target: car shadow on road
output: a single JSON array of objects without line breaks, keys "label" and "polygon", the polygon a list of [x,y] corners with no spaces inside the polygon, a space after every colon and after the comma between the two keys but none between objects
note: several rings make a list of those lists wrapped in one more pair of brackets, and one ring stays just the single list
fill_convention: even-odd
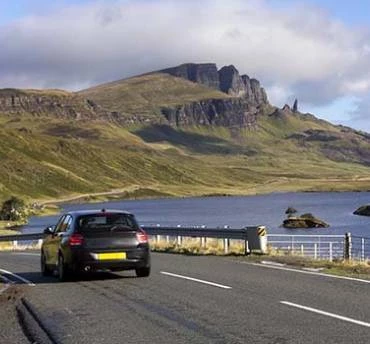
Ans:
[{"label": "car shadow on road", "polygon": [[[106,280],[117,280],[132,279],[136,278],[135,273],[130,271],[126,271],[118,273],[114,272],[105,272],[94,272],[86,274],[81,274],[71,277],[68,281],[64,282],[60,282],[56,273],[52,276],[42,276],[41,272],[17,272],[16,275],[22,278],[11,277],[11,280],[19,284],[20,283],[26,284],[26,281],[30,281],[27,283],[32,283],[37,285],[44,284],[70,283],[79,282],[105,281]],[[24,278],[24,281],[20,280]]]}]

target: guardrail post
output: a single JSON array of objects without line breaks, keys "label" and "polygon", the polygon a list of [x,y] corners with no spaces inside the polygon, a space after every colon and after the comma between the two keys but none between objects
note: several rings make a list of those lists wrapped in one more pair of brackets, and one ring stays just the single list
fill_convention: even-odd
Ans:
[{"label": "guardrail post", "polygon": [[301,256],[304,256],[304,246],[305,245],[301,244]]},{"label": "guardrail post", "polygon": [[246,256],[251,254],[251,251],[249,247],[248,236],[247,228],[245,228],[244,231],[245,231],[244,236],[245,234],[244,243],[244,253]]},{"label": "guardrail post", "polygon": [[361,238],[361,260],[364,261],[365,259],[365,238]]},{"label": "guardrail post", "polygon": [[182,236],[177,236],[177,245],[181,246],[182,244]]},{"label": "guardrail post", "polygon": [[329,242],[329,261],[332,262],[333,258],[333,243],[331,242]]},{"label": "guardrail post", "polygon": [[314,243],[314,258],[316,261],[317,257],[317,247],[318,247],[317,243]]},{"label": "guardrail post", "polygon": [[166,243],[169,244],[170,242],[170,237],[168,234],[166,237]]},{"label": "guardrail post", "polygon": [[224,242],[224,254],[228,254],[229,252],[229,239],[225,238],[223,244]]},{"label": "guardrail post", "polygon": [[351,260],[352,256],[352,240],[351,233],[349,232],[347,233],[345,233],[344,253],[344,259],[349,260]]},{"label": "guardrail post", "polygon": [[206,248],[206,243],[207,241],[205,237],[201,237],[201,248]]}]

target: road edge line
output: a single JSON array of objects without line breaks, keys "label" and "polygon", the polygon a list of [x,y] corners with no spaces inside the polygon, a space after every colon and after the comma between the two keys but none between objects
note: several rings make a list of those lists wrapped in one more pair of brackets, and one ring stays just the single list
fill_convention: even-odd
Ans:
[{"label": "road edge line", "polygon": [[314,313],[327,316],[330,317],[340,320],[352,323],[358,325],[370,328],[370,323],[368,323],[363,321],[357,320],[347,317],[324,311],[310,307],[305,306],[297,304],[287,301],[280,301],[280,303],[291,307],[299,309],[308,311]]},{"label": "road edge line", "polygon": [[4,276],[0,275],[0,280],[2,280],[4,282],[5,286],[1,289],[0,290],[0,295],[1,295],[10,287],[12,283],[9,279]]},{"label": "road edge line", "polygon": [[308,271],[297,269],[285,267],[276,266],[268,265],[257,263],[250,263],[246,262],[245,264],[256,266],[260,267],[273,269],[287,271],[294,272],[311,275],[319,276],[338,279],[353,281],[359,282],[362,283],[370,284],[370,280],[367,280],[355,278],[344,276],[333,275],[324,273]]},{"label": "road edge line", "polygon": [[21,281],[30,286],[35,286],[35,284],[31,281],[28,280],[24,278],[23,277],[11,272],[3,269],[0,269],[0,272],[10,275]]}]

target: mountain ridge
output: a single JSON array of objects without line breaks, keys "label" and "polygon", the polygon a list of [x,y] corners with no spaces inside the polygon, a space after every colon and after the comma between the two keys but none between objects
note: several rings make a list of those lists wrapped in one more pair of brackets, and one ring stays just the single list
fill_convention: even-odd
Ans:
[{"label": "mountain ridge", "polygon": [[[260,85],[259,81],[244,75],[240,75],[237,69],[232,65],[223,67],[218,71],[216,64],[210,63],[196,64],[191,63],[143,74],[139,76],[95,86],[77,93],[112,111],[120,113],[128,112],[135,116],[146,115],[145,123],[160,124],[165,123],[178,126],[195,125],[208,125],[246,127],[251,127],[251,123],[255,121],[257,115],[262,108],[271,107],[265,91]],[[130,106],[132,98],[136,107]]]},{"label": "mountain ridge", "polygon": [[240,75],[238,70],[233,65],[223,66],[219,71],[216,64],[212,63],[194,64],[196,63],[186,63],[181,65],[157,71],[160,73],[167,73],[174,76],[183,78],[193,82],[198,83],[207,87],[214,88],[232,96],[242,97],[246,99],[249,103],[257,106],[263,104],[269,104],[265,90],[260,85],[260,83],[257,79],[251,78],[246,74]]}]

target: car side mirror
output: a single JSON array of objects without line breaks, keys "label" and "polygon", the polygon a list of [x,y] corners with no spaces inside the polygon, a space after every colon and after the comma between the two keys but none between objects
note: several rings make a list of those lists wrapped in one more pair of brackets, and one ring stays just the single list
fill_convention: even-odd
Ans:
[{"label": "car side mirror", "polygon": [[54,230],[54,227],[52,226],[47,226],[49,227],[45,228],[43,232],[45,235],[49,235],[53,234]]}]

